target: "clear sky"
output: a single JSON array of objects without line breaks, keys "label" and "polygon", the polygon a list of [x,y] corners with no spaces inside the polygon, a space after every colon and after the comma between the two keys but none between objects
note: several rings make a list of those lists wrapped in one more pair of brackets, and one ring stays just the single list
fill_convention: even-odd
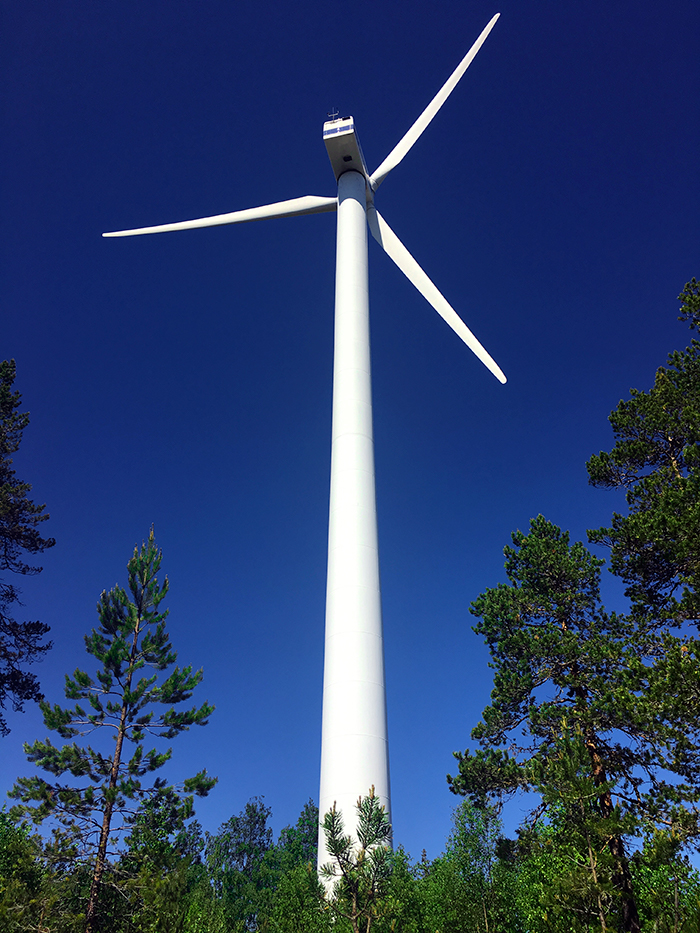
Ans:
[{"label": "clear sky", "polygon": [[[372,241],[370,251],[376,461],[395,837],[416,857],[441,851],[454,804],[445,781],[489,697],[492,672],[467,608],[479,592],[503,579],[502,547],[540,511],[580,540],[624,504],[616,495],[587,487],[585,460],[612,443],[607,414],[632,386],[646,389],[669,350],[687,343],[675,296],[698,269],[700,7],[696,1],[504,0],[292,3],[24,0],[2,7],[2,358],[14,357],[30,424],[16,465],[52,515],[44,530],[58,540],[40,576],[24,581],[25,615],[51,624],[55,648],[38,670],[48,700],[61,701],[63,674],[88,661],[81,638],[96,622],[99,592],[125,580],[126,562],[153,522],[171,584],[169,628],[182,663],[205,668],[199,695],[218,707],[209,725],[175,741],[173,780],[207,767],[220,781],[197,815],[211,832],[257,793],[273,808],[275,830],[295,820],[304,802],[318,793],[330,430],[335,214],[122,240],[102,240],[102,231],[182,220],[304,195],[335,195],[335,184],[320,133],[328,110],[353,115],[372,172],[441,86],[494,12],[503,14],[472,66],[430,127],[378,191],[377,206],[399,237],[505,371],[509,383],[502,387],[469,352]],[[0,747],[0,791],[28,768],[20,744],[46,735],[37,713],[10,716],[12,732]]]}]

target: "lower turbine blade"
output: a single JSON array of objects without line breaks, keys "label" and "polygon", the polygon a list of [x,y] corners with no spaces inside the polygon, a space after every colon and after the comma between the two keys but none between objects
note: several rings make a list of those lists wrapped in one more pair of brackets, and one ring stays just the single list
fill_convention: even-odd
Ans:
[{"label": "lower turbine blade", "polygon": [[337,211],[337,198],[314,196],[306,196],[298,198],[244,210],[186,221],[106,233],[102,233],[102,237],[121,237],[183,230],[245,222],[273,218]]},{"label": "lower turbine blade", "polygon": [[367,211],[368,223],[373,236],[399,268],[453,330],[502,384],[506,383],[507,379],[500,368],[468,328],[414,259],[374,207],[369,207]]}]

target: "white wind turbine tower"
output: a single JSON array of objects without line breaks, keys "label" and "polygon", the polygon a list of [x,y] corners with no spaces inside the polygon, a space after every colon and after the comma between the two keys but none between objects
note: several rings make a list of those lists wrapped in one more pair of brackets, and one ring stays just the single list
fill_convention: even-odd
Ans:
[{"label": "white wind turbine tower", "polygon": [[[434,117],[473,60],[500,15],[496,14],[433,100],[373,174],[368,173],[351,116],[324,123],[323,136],[338,185],[337,197],[308,196],[239,211],[187,221],[102,234],[115,237],[183,230],[271,218],[337,211],[337,230],[332,438],[321,767],[319,807],[322,817],[335,803],[350,831],[355,825],[355,804],[372,786],[391,817],[385,686],[377,536],[370,370],[367,227],[383,249],[438,313],[502,384],[506,382],[505,375],[404,247],[374,206],[374,193],[388,173],[399,164]],[[319,866],[328,860],[325,842],[320,832]]]}]

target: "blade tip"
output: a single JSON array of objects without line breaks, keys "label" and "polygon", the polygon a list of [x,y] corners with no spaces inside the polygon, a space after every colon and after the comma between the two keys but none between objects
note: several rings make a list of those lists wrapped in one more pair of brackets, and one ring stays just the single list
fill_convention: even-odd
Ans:
[{"label": "blade tip", "polygon": [[489,370],[502,385],[505,385],[507,382],[507,378],[501,369],[495,361],[491,360],[491,365],[486,364]]}]

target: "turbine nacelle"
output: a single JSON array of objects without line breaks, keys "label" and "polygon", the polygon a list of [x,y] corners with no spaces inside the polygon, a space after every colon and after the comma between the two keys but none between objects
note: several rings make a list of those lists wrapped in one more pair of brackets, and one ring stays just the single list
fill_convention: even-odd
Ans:
[{"label": "turbine nacelle", "polygon": [[367,168],[357,134],[354,128],[354,120],[352,116],[325,122],[323,126],[323,138],[334,173],[337,181],[346,171],[355,171],[364,175],[370,185],[370,175]]}]

